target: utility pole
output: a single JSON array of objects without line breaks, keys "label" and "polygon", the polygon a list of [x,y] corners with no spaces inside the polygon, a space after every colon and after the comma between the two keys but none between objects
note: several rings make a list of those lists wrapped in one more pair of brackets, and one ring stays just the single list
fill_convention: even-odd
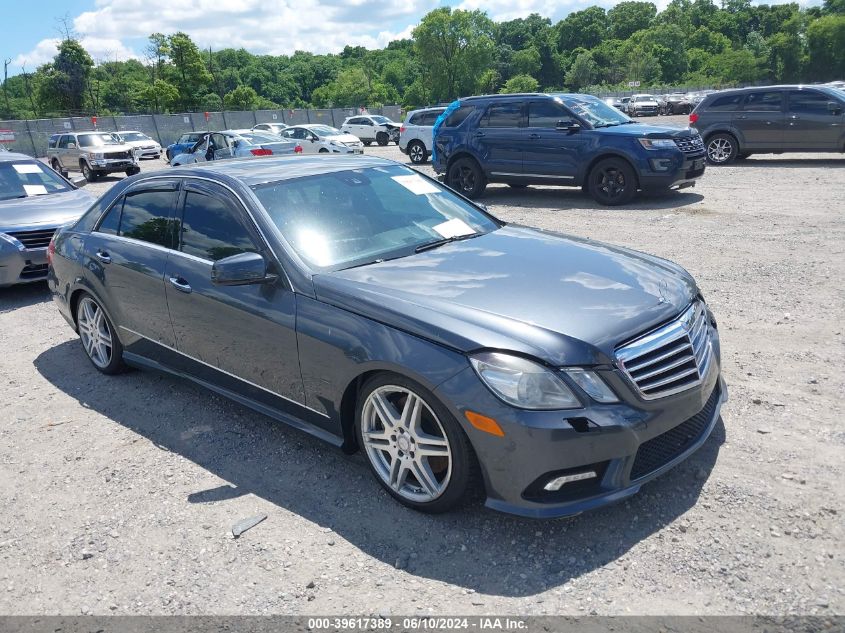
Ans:
[{"label": "utility pole", "polygon": [[6,110],[6,116],[11,117],[12,115],[9,100],[7,87],[8,75],[8,67],[12,60],[7,58],[4,62],[4,71],[3,90],[5,102]]}]

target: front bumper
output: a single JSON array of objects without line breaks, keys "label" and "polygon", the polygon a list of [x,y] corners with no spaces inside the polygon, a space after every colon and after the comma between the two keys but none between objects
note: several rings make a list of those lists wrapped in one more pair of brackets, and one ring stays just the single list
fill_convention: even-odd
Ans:
[{"label": "front bumper", "polygon": [[34,248],[21,251],[17,250],[13,251],[4,249],[0,253],[0,287],[6,287],[19,284],[32,283],[42,281],[47,278],[47,248]]},{"label": "front bumper", "polygon": [[[645,401],[638,398],[620,371],[609,368],[601,373],[623,402],[606,405],[592,404],[573,411],[525,411],[507,406],[494,397],[469,368],[438,387],[436,392],[444,403],[469,402],[471,406],[453,408],[453,413],[463,426],[479,459],[487,494],[486,506],[499,511],[534,518],[553,518],[570,516],[617,502],[638,492],[643,484],[661,475],[686,459],[704,444],[719,419],[721,406],[727,399],[727,388],[720,374],[717,352],[707,376],[699,385],[681,393],[657,400]],[[504,433],[503,438],[477,430],[468,423],[464,415],[468,409],[497,420]],[[544,484],[559,475],[580,473],[593,470],[597,476],[591,479],[565,484],[556,492],[543,491]]]},{"label": "front bumper", "polygon": [[688,155],[681,154],[675,150],[666,155],[658,154],[649,157],[648,168],[639,174],[640,188],[646,191],[656,191],[694,186],[696,180],[703,176],[706,166],[706,156],[704,152]]},{"label": "front bumper", "polygon": [[134,159],[90,159],[89,162],[91,169],[101,172],[112,172],[125,171],[135,165]]}]

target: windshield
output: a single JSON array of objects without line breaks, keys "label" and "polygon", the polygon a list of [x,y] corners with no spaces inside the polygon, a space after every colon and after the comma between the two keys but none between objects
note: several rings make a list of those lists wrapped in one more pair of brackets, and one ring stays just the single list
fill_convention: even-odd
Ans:
[{"label": "windshield", "polygon": [[36,161],[22,161],[18,162],[0,162],[0,201],[70,191],[71,187],[57,174],[51,169]]},{"label": "windshield", "polygon": [[93,147],[109,145],[118,145],[119,141],[110,133],[101,133],[97,134],[81,134],[77,136],[79,147]]},{"label": "windshield", "polygon": [[568,96],[562,98],[562,102],[576,114],[584,119],[594,127],[606,127],[631,123],[634,122],[619,110],[609,105],[597,98],[589,95],[581,96]]},{"label": "windshield", "polygon": [[142,133],[136,132],[123,132],[119,135],[126,141],[153,141],[150,137]]},{"label": "windshield", "polygon": [[413,254],[418,247],[447,239],[466,239],[496,230],[499,223],[443,186],[406,167],[390,165],[320,174],[254,186],[253,190],[284,238],[307,264],[317,270],[335,270]]},{"label": "windshield", "polygon": [[392,121],[391,120],[384,116],[376,115],[370,116],[373,121],[379,124],[389,123]]},{"label": "windshield", "polygon": [[649,95],[641,95],[636,97],[633,99],[637,102],[654,101],[655,99],[653,96]]},{"label": "windshield", "polygon": [[203,137],[204,133],[188,133],[182,135],[179,139],[178,143],[182,144],[189,143],[195,143]]},{"label": "windshield", "polygon": [[282,142],[279,137],[266,132],[246,131],[248,132],[240,132],[239,136],[246,139],[248,141],[253,144],[270,143],[278,143]]},{"label": "windshield", "polygon": [[319,136],[342,135],[340,134],[344,134],[339,130],[333,127],[322,125],[315,125],[308,128],[313,132]]}]

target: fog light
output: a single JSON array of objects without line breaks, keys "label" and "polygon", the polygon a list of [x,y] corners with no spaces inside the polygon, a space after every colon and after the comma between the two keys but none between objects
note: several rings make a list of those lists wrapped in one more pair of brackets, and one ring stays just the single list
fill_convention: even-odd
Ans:
[{"label": "fog light", "polygon": [[586,471],[584,472],[566,475],[554,478],[544,486],[544,490],[549,491],[557,491],[565,484],[598,477],[595,471]]},{"label": "fog light", "polygon": [[653,170],[662,172],[670,169],[672,165],[673,159],[649,159]]}]

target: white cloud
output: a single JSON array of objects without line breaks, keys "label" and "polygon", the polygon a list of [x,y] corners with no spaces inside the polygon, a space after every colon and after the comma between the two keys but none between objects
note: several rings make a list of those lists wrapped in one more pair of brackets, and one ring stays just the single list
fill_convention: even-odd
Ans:
[{"label": "white cloud", "polygon": [[[96,62],[125,60],[138,57],[135,53],[123,44],[119,38],[104,38],[89,36],[85,36],[80,39],[82,45]],[[12,67],[16,69],[25,65],[30,72],[42,64],[52,61],[57,52],[57,47],[60,41],[57,37],[41,40],[30,52],[20,54],[13,60]]]},{"label": "white cloud", "polygon": [[394,24],[405,25],[416,20],[438,4],[438,0],[410,0],[386,3],[382,0],[283,0],[276,2],[260,0],[98,0],[96,8],[75,17],[74,28],[82,35],[104,39],[120,39],[145,38],[153,32],[171,33],[177,31],[185,31],[203,48],[244,48],[256,54],[289,54],[299,49],[317,53],[338,52],[347,44],[380,47],[400,36],[407,36],[413,27],[398,27],[395,33],[389,27]]}]

